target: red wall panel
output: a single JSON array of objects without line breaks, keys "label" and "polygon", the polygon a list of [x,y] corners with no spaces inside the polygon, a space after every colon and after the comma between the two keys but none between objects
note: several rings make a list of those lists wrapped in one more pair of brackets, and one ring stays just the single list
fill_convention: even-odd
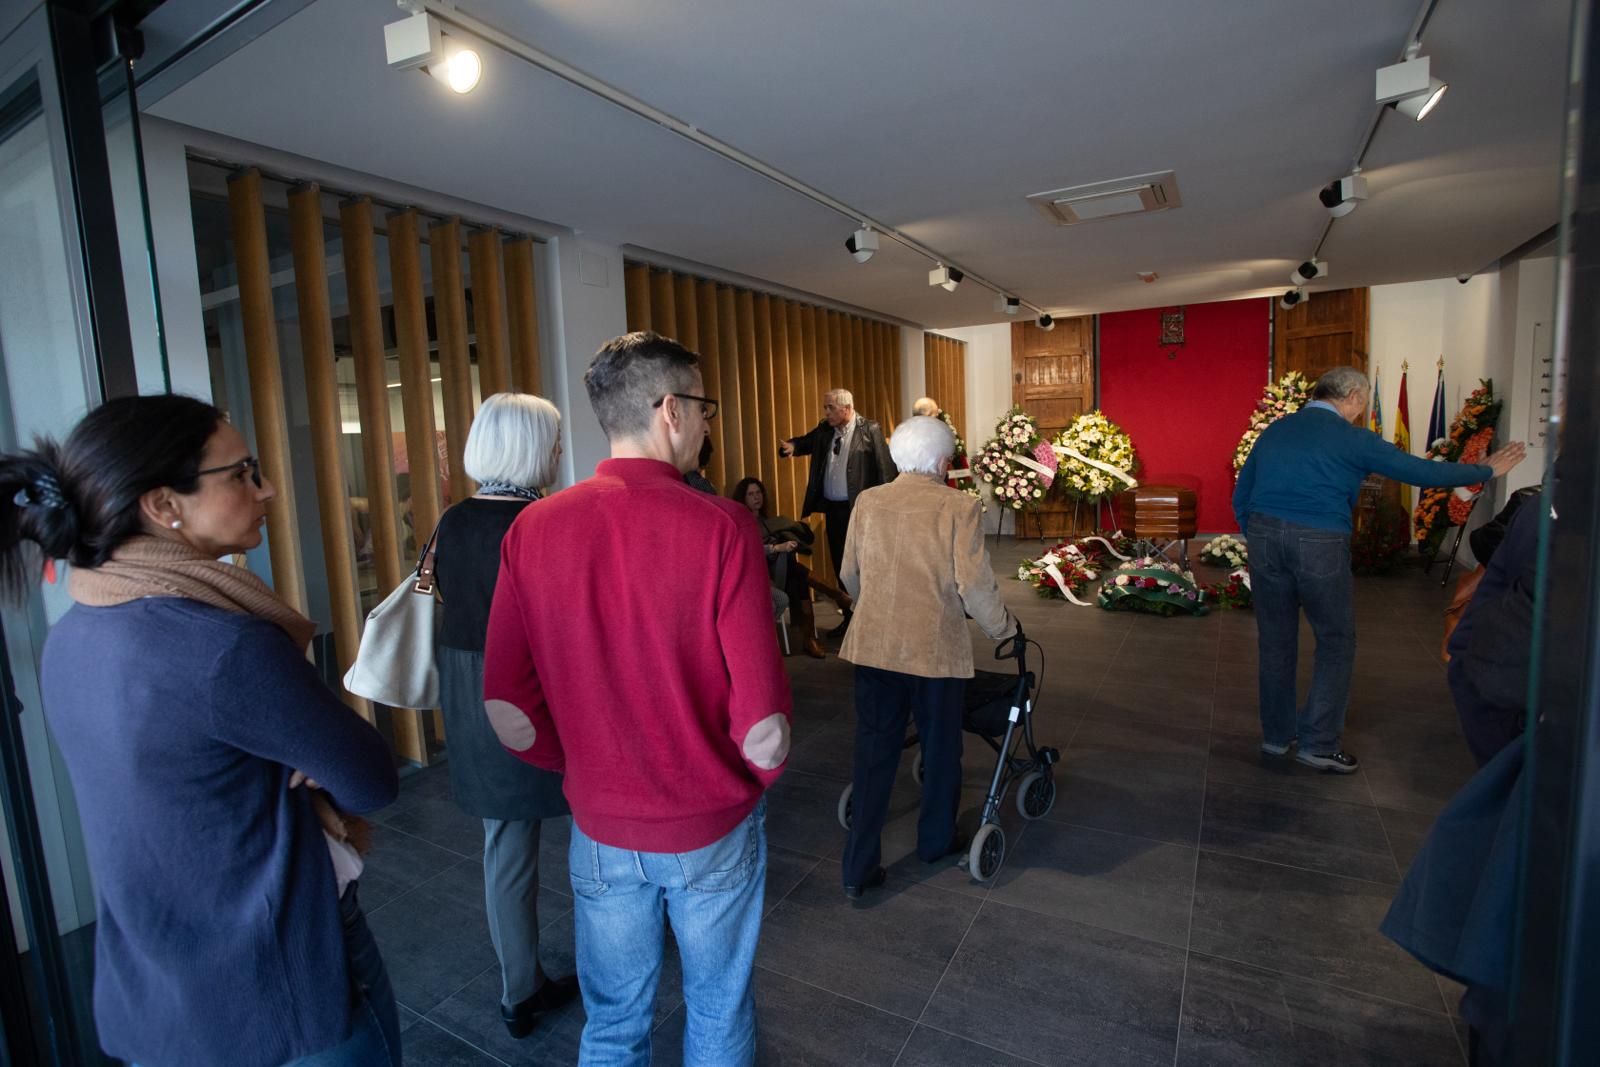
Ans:
[{"label": "red wall panel", "polygon": [[1233,451],[1267,380],[1270,358],[1270,300],[1256,299],[1185,306],[1185,344],[1172,349],[1159,345],[1162,308],[1100,315],[1100,409],[1129,433],[1142,463],[1141,480],[1155,483],[1164,474],[1184,474],[1200,481],[1197,523],[1201,532],[1236,532],[1231,506]]}]

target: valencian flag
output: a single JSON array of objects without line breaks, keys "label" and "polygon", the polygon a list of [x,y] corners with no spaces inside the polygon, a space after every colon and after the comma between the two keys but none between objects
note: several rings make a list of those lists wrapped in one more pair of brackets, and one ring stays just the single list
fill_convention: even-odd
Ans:
[{"label": "valencian flag", "polygon": [[1381,372],[1374,372],[1372,395],[1368,423],[1370,429],[1382,438],[1383,432],[1383,425],[1381,405]]},{"label": "valencian flag", "polygon": [[[1394,442],[1397,448],[1408,455],[1411,451],[1409,420],[1409,405],[1407,387],[1407,370],[1403,368],[1396,412]],[[1400,502],[1405,512],[1408,531],[1410,526],[1412,507],[1411,488],[1409,484],[1400,483]]]},{"label": "valencian flag", "polygon": [[1446,437],[1448,430],[1445,408],[1444,386],[1441,360],[1429,419],[1427,444],[1430,448],[1434,443]]}]

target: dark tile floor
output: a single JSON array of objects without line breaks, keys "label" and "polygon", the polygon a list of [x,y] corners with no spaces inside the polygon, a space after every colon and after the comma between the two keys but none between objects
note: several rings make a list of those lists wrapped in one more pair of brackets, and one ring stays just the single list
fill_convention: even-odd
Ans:
[{"label": "dark tile floor", "polygon": [[[1039,739],[1062,750],[1057,804],[1047,818],[1028,824],[1007,804],[1008,861],[992,885],[974,884],[958,866],[924,866],[913,856],[917,796],[905,761],[884,843],[891,881],[865,908],[847,904],[839,890],[837,799],[849,776],[853,724],[851,667],[838,660],[791,659],[796,741],[789,770],[770,795],[767,909],[756,973],[762,1063],[822,1065],[1215,1064],[1462,1064],[1464,1057],[1452,990],[1378,934],[1377,926],[1432,817],[1473,769],[1452,714],[1437,653],[1445,592],[1415,569],[1356,581],[1359,655],[1345,743],[1364,763],[1351,777],[1328,776],[1258,753],[1255,623],[1249,612],[1165,620],[1042,601],[1007,573],[1029,548],[1006,541],[993,550],[1005,597],[1046,652],[1045,675],[1036,715]],[[521,1043],[509,1040],[498,1018],[499,975],[483,916],[480,824],[453,806],[444,767],[407,777],[363,880],[363,897],[403,1006],[408,1064],[574,1064],[583,1015],[577,1005]],[[565,820],[545,825],[540,902],[545,966],[558,975],[573,970]],[[656,1005],[656,1063],[679,1063],[684,1010],[672,952]],[[963,821],[972,826],[993,763],[988,747],[968,737]],[[980,668],[993,667],[991,643],[977,641]],[[1309,634],[1302,647],[1302,684],[1311,664]]]}]

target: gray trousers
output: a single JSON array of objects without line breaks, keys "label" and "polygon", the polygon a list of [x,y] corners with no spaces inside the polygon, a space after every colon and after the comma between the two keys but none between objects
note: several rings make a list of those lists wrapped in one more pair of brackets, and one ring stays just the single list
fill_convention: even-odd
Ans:
[{"label": "gray trousers", "polygon": [[539,932],[537,900],[540,820],[485,820],[484,871],[488,926],[502,973],[502,1004],[513,1007],[533,996],[544,978],[538,962]]}]

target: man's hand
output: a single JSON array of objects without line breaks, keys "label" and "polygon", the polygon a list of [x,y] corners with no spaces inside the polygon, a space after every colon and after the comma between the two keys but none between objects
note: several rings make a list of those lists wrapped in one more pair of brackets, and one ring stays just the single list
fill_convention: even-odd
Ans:
[{"label": "man's hand", "polygon": [[1487,463],[1494,471],[1494,477],[1501,477],[1507,474],[1525,459],[1527,454],[1527,449],[1525,444],[1521,442],[1512,442],[1488,457]]},{"label": "man's hand", "polygon": [[799,546],[797,541],[791,540],[776,545],[775,550],[780,553],[793,553]]},{"label": "man's hand", "polygon": [[780,456],[787,458],[792,457],[795,453],[794,445],[791,439],[780,442],[779,451]]},{"label": "man's hand", "polygon": [[296,770],[292,772],[289,782],[289,788],[293,789],[305,784],[309,789],[321,790],[321,785],[309,777],[303,772]]}]

